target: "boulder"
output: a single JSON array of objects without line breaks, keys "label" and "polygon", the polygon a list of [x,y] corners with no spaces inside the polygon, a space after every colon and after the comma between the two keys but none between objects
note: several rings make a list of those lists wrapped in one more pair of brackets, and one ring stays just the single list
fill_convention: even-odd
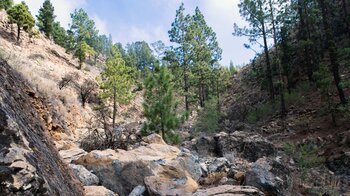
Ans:
[{"label": "boulder", "polygon": [[273,155],[276,151],[273,144],[260,135],[252,133],[236,131],[230,134],[223,132],[217,134],[214,138],[216,142],[218,156],[224,157],[227,154],[233,153],[237,155],[246,159],[251,162],[254,162],[260,158],[267,156]]},{"label": "boulder", "polygon": [[253,163],[251,167],[245,174],[244,185],[254,186],[258,188],[269,195],[290,195],[290,190],[291,184],[288,184],[291,182],[290,177],[290,172],[286,164],[281,164],[283,163],[276,161],[280,159],[275,160],[269,159],[264,157],[260,159]]},{"label": "boulder", "polygon": [[196,181],[198,181],[202,175],[202,170],[200,165],[198,156],[191,154],[189,150],[182,148],[176,159],[176,160],[184,170],[188,172],[192,178]]},{"label": "boulder", "polygon": [[161,170],[157,176],[149,176],[144,179],[144,181],[150,196],[167,195],[181,195],[185,196],[188,195],[192,195],[192,193],[196,192],[198,188],[198,184],[187,174],[187,172],[177,167],[171,166],[164,166]]},{"label": "boulder", "polygon": [[207,189],[201,190],[200,190],[192,195],[195,196],[238,196],[242,195],[247,196],[264,196],[264,193],[263,193],[258,189],[254,187],[248,186],[241,186],[225,185],[221,185],[223,186],[219,186]]},{"label": "boulder", "polygon": [[143,186],[139,185],[138,186],[137,185],[129,195],[130,196],[143,196],[145,194],[146,190],[147,189]]},{"label": "boulder", "polygon": [[64,150],[59,151],[60,156],[63,158],[64,162],[68,163],[68,164],[78,159],[82,156],[87,154],[87,152],[82,149],[78,148],[74,148],[70,149]]},{"label": "boulder", "polygon": [[143,141],[149,144],[160,144],[164,145],[166,144],[162,137],[160,135],[156,134],[152,134],[146,137],[142,138]]},{"label": "boulder", "polygon": [[[93,170],[95,174],[99,177],[101,184],[111,190],[121,195],[128,195],[137,185],[144,185],[144,179],[151,176],[166,178],[170,175],[164,175],[176,171],[178,178],[176,179],[187,179],[188,182],[193,182],[201,176],[201,170],[199,164],[198,158],[185,150],[181,151],[177,148],[172,146],[160,144],[150,144],[145,146],[141,146],[130,151],[120,150],[115,151],[110,149],[102,151],[95,150],[79,158],[78,160],[74,161],[77,164],[85,166],[89,170]],[[156,178],[148,178],[148,182],[154,182]],[[171,185],[169,177],[169,186]]]},{"label": "boulder", "polygon": [[109,190],[106,188],[102,186],[84,186],[85,195],[88,196],[116,196],[116,194],[110,190]]},{"label": "boulder", "polygon": [[208,168],[207,166],[209,173],[214,172],[221,172],[226,171],[229,165],[229,163],[227,159],[223,157],[219,157],[221,158],[216,158],[208,163]]},{"label": "boulder", "polygon": [[330,170],[339,175],[350,175],[350,149],[348,152],[344,152],[338,153],[327,158],[326,163],[327,166]]},{"label": "boulder", "polygon": [[215,156],[216,156],[215,145],[216,147],[215,140],[211,137],[201,136],[203,137],[199,137],[195,142],[193,146],[193,150],[194,150],[198,153],[200,157]]},{"label": "boulder", "polygon": [[79,165],[69,164],[70,167],[73,171],[80,181],[84,186],[98,185],[99,183],[99,178],[95,175],[89,171],[83,166]]}]

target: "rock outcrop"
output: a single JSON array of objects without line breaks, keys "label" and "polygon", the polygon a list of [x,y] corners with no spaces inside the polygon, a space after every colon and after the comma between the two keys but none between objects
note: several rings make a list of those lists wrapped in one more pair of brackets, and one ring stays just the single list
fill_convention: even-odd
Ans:
[{"label": "rock outcrop", "polygon": [[228,154],[234,153],[235,155],[246,159],[249,161],[253,162],[265,156],[273,155],[276,151],[272,143],[268,141],[260,135],[252,133],[246,132],[237,131],[230,134],[224,132],[218,133],[215,137],[217,148],[218,155],[222,157]]},{"label": "rock outcrop", "polygon": [[[151,143],[145,146],[141,146],[132,150],[128,151],[118,149],[117,151],[111,149],[102,151],[95,150],[81,157],[73,163],[85,166],[88,170],[93,170],[100,180],[102,185],[120,195],[128,195],[136,186],[143,185],[145,186],[151,195],[161,195],[166,192],[172,187],[172,192],[182,195],[182,193],[191,194],[197,190],[198,186],[196,182],[201,176],[201,171],[198,158],[185,150],[182,151],[175,147],[164,144],[157,144],[162,142],[157,141],[156,143]],[[159,183],[162,183],[167,186],[159,186]]]},{"label": "rock outcrop", "polygon": [[83,166],[79,165],[69,164],[69,166],[73,171],[76,176],[84,186],[88,186],[97,185],[99,184],[99,180],[98,177],[89,171]]},{"label": "rock outcrop", "polygon": [[37,95],[34,90],[29,87],[26,81],[5,62],[0,59],[0,177],[1,181],[0,188],[0,195],[59,195],[76,196],[83,195],[83,189],[81,185],[67,165],[62,162],[48,133],[47,128],[41,116],[41,112],[45,111],[46,107],[44,100]]},{"label": "rock outcrop", "polygon": [[244,182],[245,185],[253,186],[258,188],[269,195],[290,195],[291,182],[290,175],[290,171],[287,166],[287,164],[283,164],[280,159],[274,160],[265,158],[261,158],[252,164],[251,168],[245,173],[245,177]]}]

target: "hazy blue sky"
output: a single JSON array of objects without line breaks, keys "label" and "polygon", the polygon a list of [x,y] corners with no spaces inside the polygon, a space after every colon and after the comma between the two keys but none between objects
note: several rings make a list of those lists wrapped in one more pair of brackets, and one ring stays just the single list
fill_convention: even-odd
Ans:
[{"label": "hazy blue sky", "polygon": [[[232,37],[233,23],[237,23],[243,25],[245,24],[240,17],[237,4],[239,0],[140,0],[51,0],[55,8],[55,12],[57,19],[66,28],[70,22],[70,13],[79,8],[83,8],[95,22],[101,34],[112,34],[114,42],[120,42],[124,45],[129,42],[144,40],[150,43],[160,40],[167,44],[170,44],[167,31],[168,32],[175,17],[176,10],[182,2],[184,2],[187,13],[193,13],[196,6],[200,8],[209,26],[213,28],[217,35],[220,46],[223,50],[223,58],[221,62],[224,65],[228,65],[231,59],[237,66],[248,62],[254,56],[253,52],[244,48],[243,44],[248,42],[246,38]],[[29,7],[33,15],[36,15],[44,0],[25,0]],[[15,2],[20,2],[20,0],[15,0]]]}]

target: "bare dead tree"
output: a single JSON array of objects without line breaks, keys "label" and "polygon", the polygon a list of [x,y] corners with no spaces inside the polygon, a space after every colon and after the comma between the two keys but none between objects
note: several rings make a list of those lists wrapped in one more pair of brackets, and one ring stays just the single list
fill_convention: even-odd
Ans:
[{"label": "bare dead tree", "polygon": [[85,79],[83,83],[81,85],[77,83],[76,82],[74,86],[80,97],[82,104],[83,107],[85,107],[86,102],[89,101],[89,100],[96,91],[97,91],[98,87],[98,86],[96,82],[90,79]]},{"label": "bare dead tree", "polygon": [[59,89],[61,90],[71,84],[78,80],[79,80],[79,75],[75,72],[73,73],[65,74],[67,75],[63,76],[62,78],[58,83]]}]

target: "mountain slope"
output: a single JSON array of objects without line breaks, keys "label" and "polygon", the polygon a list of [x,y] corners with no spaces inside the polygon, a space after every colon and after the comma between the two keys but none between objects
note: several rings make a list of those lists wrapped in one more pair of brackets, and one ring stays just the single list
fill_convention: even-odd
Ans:
[{"label": "mountain slope", "polygon": [[83,191],[82,187],[68,168],[61,160],[48,132],[45,123],[40,115],[47,110],[44,99],[38,96],[33,89],[29,87],[26,81],[4,61],[0,59],[0,142],[0,169],[1,182],[0,189],[0,195],[70,195],[74,196],[83,195]]}]

